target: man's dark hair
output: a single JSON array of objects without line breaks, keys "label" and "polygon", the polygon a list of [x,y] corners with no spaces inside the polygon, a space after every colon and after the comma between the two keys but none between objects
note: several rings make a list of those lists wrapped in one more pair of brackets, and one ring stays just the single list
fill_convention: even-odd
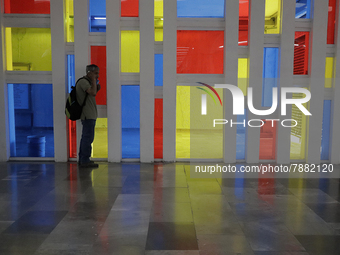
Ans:
[{"label": "man's dark hair", "polygon": [[96,65],[94,64],[90,64],[92,65],[87,65],[86,68],[86,73],[89,72],[94,71],[100,68]]}]

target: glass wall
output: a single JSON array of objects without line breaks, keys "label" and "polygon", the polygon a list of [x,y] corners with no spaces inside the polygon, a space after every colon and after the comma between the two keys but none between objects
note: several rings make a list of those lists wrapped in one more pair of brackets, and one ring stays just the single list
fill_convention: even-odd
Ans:
[{"label": "glass wall", "polygon": [[208,0],[210,1],[204,0],[177,0],[177,17],[182,18],[223,18],[224,16],[224,0]]},{"label": "glass wall", "polygon": [[90,26],[90,32],[106,32],[106,1],[104,0],[90,0]]},{"label": "glass wall", "polygon": [[248,44],[248,34],[249,14],[249,0],[239,0],[239,41],[238,45],[241,46],[247,46]]},{"label": "glass wall", "polygon": [[294,75],[307,75],[308,73],[309,52],[309,32],[297,32],[299,31],[295,32],[294,53]]},{"label": "glass wall", "polygon": [[140,158],[140,89],[138,85],[125,85],[121,87],[122,111],[122,158]]},{"label": "glass wall", "polygon": [[121,72],[136,73],[140,72],[140,38],[139,31],[121,31]]},{"label": "glass wall", "polygon": [[8,84],[8,106],[9,112],[10,142],[11,147],[10,156],[12,157],[54,157],[54,144],[53,121],[53,107],[52,84]]},{"label": "glass wall", "polygon": [[278,34],[280,33],[281,19],[281,0],[266,0],[265,5],[265,26],[264,31],[265,29],[265,34]]},{"label": "glass wall", "polygon": [[311,4],[311,0],[296,0],[296,7],[295,18],[304,18],[309,19],[310,17]]},{"label": "glass wall", "polygon": [[156,98],[155,101],[154,121],[154,158],[161,159],[163,158],[163,99],[159,98]]},{"label": "glass wall", "polygon": [[223,55],[224,35],[224,31],[200,31],[178,30],[177,33],[177,73],[186,73],[217,74],[223,74],[223,61],[224,57]]},{"label": "glass wall", "polygon": [[52,71],[51,44],[51,30],[47,28],[6,28],[6,45],[7,67],[7,71]]},{"label": "glass wall", "polygon": [[329,160],[330,145],[331,119],[331,100],[324,100],[323,113],[323,119],[322,132],[321,147],[320,152],[321,150],[321,160]]},{"label": "glass wall", "polygon": [[4,1],[5,9],[5,13],[18,14],[50,14],[50,0],[38,0],[40,1],[32,0],[6,0]]}]

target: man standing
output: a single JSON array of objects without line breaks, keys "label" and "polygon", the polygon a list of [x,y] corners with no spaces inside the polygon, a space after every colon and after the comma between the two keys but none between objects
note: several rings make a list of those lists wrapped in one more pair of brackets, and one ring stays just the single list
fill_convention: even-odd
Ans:
[{"label": "man standing", "polygon": [[97,83],[99,76],[99,66],[92,64],[86,66],[86,74],[83,78],[85,79],[80,79],[76,85],[77,100],[80,104],[86,99],[86,101],[82,111],[81,119],[82,125],[82,135],[80,143],[79,156],[79,161],[78,163],[80,167],[84,167],[95,168],[99,166],[90,160],[92,147],[91,145],[94,139],[96,119],[97,119],[97,109],[95,97],[97,93],[100,89],[100,84]]}]

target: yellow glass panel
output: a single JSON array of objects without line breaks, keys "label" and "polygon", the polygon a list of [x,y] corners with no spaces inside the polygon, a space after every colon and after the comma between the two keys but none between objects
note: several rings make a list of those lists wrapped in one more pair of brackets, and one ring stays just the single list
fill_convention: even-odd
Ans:
[{"label": "yellow glass panel", "polygon": [[[12,71],[52,71],[51,50],[51,33],[50,29],[46,28],[13,28],[9,29],[6,29],[6,40],[7,70]],[[12,64],[9,63],[11,60]]]},{"label": "yellow glass panel", "polygon": [[177,86],[176,109],[176,158],[190,158],[190,86]]},{"label": "yellow glass panel", "polygon": [[12,51],[12,43],[11,28],[7,28],[5,29],[6,39],[6,48],[6,62],[7,70],[13,70],[13,66]]},{"label": "yellow glass panel", "polygon": [[108,158],[108,145],[107,126],[107,118],[98,118],[96,122],[95,133],[95,137],[94,141],[92,145],[92,157],[95,158]]},{"label": "yellow glass panel", "polygon": [[154,12],[155,34],[155,41],[163,41],[163,0],[155,0],[154,4]]},{"label": "yellow glass panel", "polygon": [[140,36],[139,31],[121,31],[121,72],[129,72],[138,73],[140,70]]},{"label": "yellow glass panel", "polygon": [[[299,124],[295,127],[291,127],[291,134],[290,155],[290,159],[305,159],[306,131],[306,117],[294,104],[292,107],[292,119],[296,120]],[[303,98],[306,96],[303,94],[293,94],[293,98]],[[302,105],[307,108],[307,104],[306,103]],[[294,122],[292,122],[293,126]]]},{"label": "yellow glass panel", "polygon": [[74,42],[74,15],[73,0],[65,0],[65,13],[66,11],[65,19],[66,33],[67,38],[67,42]]},{"label": "yellow glass panel", "polygon": [[[209,88],[202,86],[191,86],[190,89],[190,158],[199,158],[219,159],[223,158],[223,125],[218,125],[213,128],[213,119],[223,119],[223,106],[221,106],[220,102],[216,95]],[[202,94],[206,95],[207,115],[201,115],[202,98]],[[215,89],[219,95],[223,105],[223,89]],[[207,90],[205,92],[201,89]]]},{"label": "yellow glass panel", "polygon": [[281,4],[281,0],[266,0],[265,7],[265,34],[279,34],[280,32],[280,20]]},{"label": "yellow glass panel", "polygon": [[245,96],[247,95],[248,79],[248,59],[246,58],[239,58],[238,61],[238,86],[242,91]]},{"label": "yellow glass panel", "polygon": [[335,58],[330,57],[326,57],[326,61],[325,78],[325,88],[332,88],[333,69],[334,59]]}]

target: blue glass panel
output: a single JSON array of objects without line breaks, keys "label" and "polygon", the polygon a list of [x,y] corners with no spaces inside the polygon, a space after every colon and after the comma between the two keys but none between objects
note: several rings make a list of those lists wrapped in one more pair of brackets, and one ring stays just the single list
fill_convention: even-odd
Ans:
[{"label": "blue glass panel", "polygon": [[155,86],[163,86],[163,54],[155,54]]},{"label": "blue glass panel", "polygon": [[70,93],[71,89],[72,88],[70,87],[75,85],[75,60],[74,55],[67,55],[67,73],[68,77],[67,81],[68,85],[68,93]]},{"label": "blue glass panel", "polygon": [[90,0],[90,32],[106,32],[106,1],[104,0]]},{"label": "blue glass panel", "polygon": [[237,115],[237,124],[236,151],[236,158],[237,160],[241,160],[245,159],[245,155],[246,139],[246,124],[247,126],[246,119],[246,114],[244,115]]},{"label": "blue glass panel", "polygon": [[183,18],[188,17],[207,18],[211,17],[212,18],[223,18],[224,16],[224,0],[177,0],[177,17],[181,17]]},{"label": "blue glass panel", "polygon": [[121,90],[122,100],[122,158],[140,158],[140,91],[139,86],[135,85],[124,85]]},{"label": "blue glass panel", "polygon": [[323,117],[322,135],[321,146],[321,160],[328,160],[329,158],[329,152],[330,134],[330,130],[331,110],[331,100],[324,100]]},{"label": "blue glass panel", "polygon": [[262,99],[262,106],[267,107],[271,107],[272,105],[272,88],[277,87],[278,67],[278,48],[264,48],[263,74],[263,78]]},{"label": "blue glass panel", "polygon": [[304,18],[309,19],[310,17],[311,4],[311,0],[296,0],[296,11],[295,18]]},{"label": "blue glass panel", "polygon": [[11,157],[54,157],[54,145],[53,122],[53,107],[52,84],[8,84],[8,99],[9,119],[10,133]]}]

